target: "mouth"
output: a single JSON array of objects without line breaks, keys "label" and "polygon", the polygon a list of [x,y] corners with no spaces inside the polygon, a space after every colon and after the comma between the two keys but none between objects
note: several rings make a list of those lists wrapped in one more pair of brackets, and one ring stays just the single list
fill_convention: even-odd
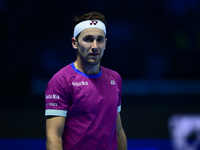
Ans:
[{"label": "mouth", "polygon": [[101,54],[97,53],[90,53],[89,56],[95,56],[93,57],[98,56]]}]

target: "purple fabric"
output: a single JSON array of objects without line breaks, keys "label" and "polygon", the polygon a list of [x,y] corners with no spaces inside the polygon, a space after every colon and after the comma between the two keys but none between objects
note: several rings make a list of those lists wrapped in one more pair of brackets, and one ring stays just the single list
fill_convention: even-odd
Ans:
[{"label": "purple fabric", "polygon": [[66,122],[64,131],[63,136],[63,144],[64,150],[83,150],[87,149],[98,150],[113,150],[117,149],[116,121],[117,114],[120,110],[121,102],[122,83],[121,78],[117,72],[111,70],[101,66],[101,70],[99,74],[93,75],[88,75],[81,72],[75,68],[73,63],[65,67],[55,74],[49,82],[47,86],[45,94],[46,100],[46,116],[66,116]]}]

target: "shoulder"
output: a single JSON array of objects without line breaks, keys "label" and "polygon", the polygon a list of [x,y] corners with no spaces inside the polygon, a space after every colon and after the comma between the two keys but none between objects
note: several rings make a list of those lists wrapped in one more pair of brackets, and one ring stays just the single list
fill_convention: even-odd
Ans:
[{"label": "shoulder", "polygon": [[54,82],[63,82],[69,80],[69,79],[72,75],[74,73],[73,69],[72,69],[70,64],[66,66],[61,69],[53,75],[49,82],[49,83]]},{"label": "shoulder", "polygon": [[111,69],[101,66],[101,69],[103,74],[108,74],[106,75],[112,76],[121,80],[121,77],[118,72],[115,71]]}]

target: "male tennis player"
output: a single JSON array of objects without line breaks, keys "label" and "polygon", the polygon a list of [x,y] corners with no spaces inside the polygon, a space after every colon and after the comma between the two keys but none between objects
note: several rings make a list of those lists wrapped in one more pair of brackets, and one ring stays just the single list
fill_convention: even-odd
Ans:
[{"label": "male tennis player", "polygon": [[100,61],[104,53],[107,41],[106,36],[106,24],[105,17],[100,13],[96,12],[92,12],[81,16],[76,16],[73,21],[74,25],[74,33],[72,39],[72,46],[76,51],[77,57],[76,61],[63,68],[55,74],[49,82],[46,88],[45,95],[46,108],[45,112],[46,120],[46,132],[47,140],[46,142],[47,150],[127,150],[127,143],[125,134],[122,127],[120,115],[121,107],[122,82],[120,75],[116,72],[101,66],[100,65]]}]

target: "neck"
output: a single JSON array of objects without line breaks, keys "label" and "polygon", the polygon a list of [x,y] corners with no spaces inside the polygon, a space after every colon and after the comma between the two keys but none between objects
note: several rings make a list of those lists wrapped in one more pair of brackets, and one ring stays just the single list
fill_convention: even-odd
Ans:
[{"label": "neck", "polygon": [[76,69],[77,69],[82,72],[86,74],[98,74],[100,70],[100,63],[96,64],[89,64],[85,62],[86,63],[79,62],[77,59],[74,63]]}]

